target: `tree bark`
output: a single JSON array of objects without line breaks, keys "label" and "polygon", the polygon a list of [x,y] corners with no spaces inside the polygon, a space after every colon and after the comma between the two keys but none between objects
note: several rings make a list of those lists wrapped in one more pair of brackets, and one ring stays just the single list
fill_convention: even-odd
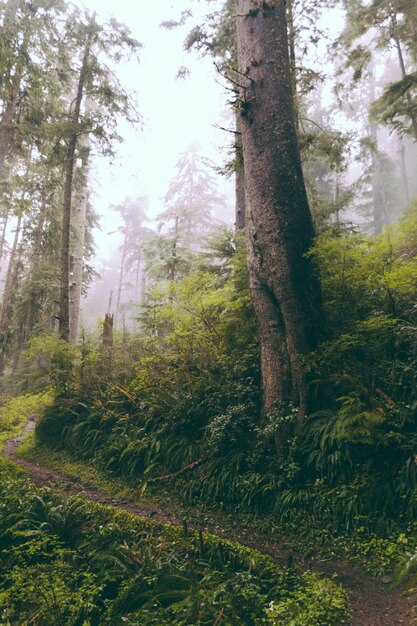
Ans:
[{"label": "tree bark", "polygon": [[0,262],[3,258],[5,245],[6,245],[6,234],[9,217],[9,210],[7,209],[5,213],[4,218],[2,232],[0,238]]},{"label": "tree bark", "polygon": [[243,153],[241,131],[240,115],[236,115],[235,155],[235,228],[236,232],[243,230],[245,227],[245,197],[244,174],[244,170]]},{"label": "tree bark", "polygon": [[120,267],[118,287],[117,293],[116,308],[114,323],[115,330],[117,327],[119,318],[121,303],[121,295],[123,286],[123,282],[125,269],[125,263],[126,259],[128,242],[127,239],[127,234],[125,234],[124,242],[123,244],[121,262]]},{"label": "tree bark", "polygon": [[[77,201],[74,215],[75,237],[72,268],[72,278],[70,286],[69,299],[69,318],[70,322],[69,339],[72,344],[77,342],[79,322],[84,260],[85,235],[86,217],[88,199],[87,180],[86,181],[87,171],[83,173],[84,180],[80,191],[77,195]],[[83,169],[87,166],[84,164]]]},{"label": "tree bark", "polygon": [[72,124],[72,128],[68,143],[68,147],[66,156],[62,230],[61,249],[60,296],[59,331],[60,338],[69,341],[70,330],[69,325],[70,318],[69,313],[69,281],[70,259],[70,239],[72,198],[75,154],[77,143],[77,133],[85,84],[89,71],[88,67],[93,36],[93,30],[90,29],[87,36],[78,83],[73,113],[71,117]]},{"label": "tree bark", "polygon": [[[19,93],[23,72],[23,64],[21,58],[17,58],[14,68],[13,74],[8,76],[10,85],[8,96],[4,104],[0,122],[0,184],[5,182],[6,178],[5,164],[11,141],[12,133],[10,126],[14,118],[18,102]],[[20,0],[8,0],[5,9],[3,25],[1,35],[7,45],[12,38],[16,25],[17,12],[20,5]],[[23,40],[19,50],[21,57],[26,53],[28,41],[28,32],[24,31]]]},{"label": "tree bark", "polygon": [[399,159],[399,165],[401,177],[402,185],[401,185],[403,197],[403,208],[407,208],[410,207],[410,196],[408,179],[407,172],[407,168],[405,154],[405,148],[404,144],[403,139],[399,134],[397,137],[398,147],[397,152]]},{"label": "tree bark", "polygon": [[245,176],[248,265],[252,298],[258,322],[260,342],[265,415],[276,408],[285,410],[290,406],[298,407],[296,430],[300,430],[306,412],[310,407],[307,381],[302,357],[317,347],[322,329],[322,308],[319,282],[310,258],[305,256],[313,242],[314,231],[303,179],[296,132],[289,58],[285,4],[284,0],[236,0],[238,58],[243,84],[240,94],[241,123]]},{"label": "tree bark", "polygon": [[[387,225],[386,220],[383,219],[383,200],[382,178],[380,170],[380,161],[378,153],[378,130],[377,123],[368,114],[369,134],[372,142],[371,155],[371,174],[373,221],[373,234],[377,235],[381,233],[384,225]],[[375,80],[373,63],[369,64],[369,103],[375,102]]]},{"label": "tree bark", "polygon": [[20,254],[19,249],[19,241],[23,217],[22,211],[18,217],[13,244],[11,250],[3,295],[0,316],[0,377],[3,373],[6,353],[10,340],[10,325],[13,301],[16,290],[16,286],[18,275],[19,260]]},{"label": "tree bark", "polygon": [[[43,198],[43,200],[40,212],[33,245],[33,250],[30,271],[31,282],[36,275],[38,271],[41,259],[42,241],[43,234],[46,216],[46,198]],[[32,284],[29,293],[29,297],[26,314],[25,322],[21,337],[19,352],[21,353],[25,348],[34,326],[37,305],[36,290]]]}]

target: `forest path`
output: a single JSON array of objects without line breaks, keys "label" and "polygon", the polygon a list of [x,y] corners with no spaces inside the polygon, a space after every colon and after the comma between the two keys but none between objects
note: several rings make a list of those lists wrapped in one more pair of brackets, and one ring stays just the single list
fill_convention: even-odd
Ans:
[{"label": "forest path", "polygon": [[[296,565],[303,569],[310,567],[330,577],[334,576],[336,581],[341,584],[348,597],[350,615],[349,626],[383,626],[416,625],[417,621],[412,615],[413,602],[398,589],[392,589],[380,580],[371,577],[359,569],[351,567],[345,563],[327,560],[321,560],[319,555],[313,560],[306,560],[303,555],[292,552],[291,557]],[[150,517],[159,522],[183,526],[184,517],[176,513],[172,504],[168,510],[146,503],[129,502],[114,498],[97,490],[91,489],[63,474],[17,456],[16,448],[28,433],[35,428],[36,423],[35,418],[29,418],[21,435],[6,442],[3,449],[3,456],[25,467],[37,486],[52,486],[66,496],[77,494],[97,502],[132,513],[140,517]],[[272,536],[267,537],[247,524],[241,524],[230,530],[230,519],[220,511],[207,510],[203,516],[202,525],[188,524],[190,528],[197,529],[202,528],[206,531],[221,537],[233,540],[267,554],[280,563],[288,563],[289,551],[282,542],[275,543]],[[196,517],[196,512],[190,508],[191,517]],[[197,512],[201,517],[201,510]]]}]

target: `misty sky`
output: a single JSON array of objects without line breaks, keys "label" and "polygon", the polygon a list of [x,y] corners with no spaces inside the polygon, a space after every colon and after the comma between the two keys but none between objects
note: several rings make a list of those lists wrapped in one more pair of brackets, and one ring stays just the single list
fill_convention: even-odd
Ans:
[{"label": "misty sky", "polygon": [[[143,119],[143,130],[134,129],[123,123],[120,128],[126,142],[118,148],[118,155],[111,164],[107,158],[98,158],[93,172],[93,187],[96,193],[93,201],[97,211],[103,216],[101,220],[102,232],[96,234],[99,256],[107,257],[119,242],[117,234],[107,238],[106,233],[117,228],[117,219],[109,209],[109,205],[121,202],[126,195],[149,195],[152,216],[163,210],[160,199],[165,194],[169,181],[173,177],[175,163],[179,155],[194,140],[199,140],[203,154],[221,165],[227,158],[226,147],[230,139],[225,133],[215,128],[214,123],[226,124],[225,118],[228,114],[226,90],[218,82],[211,60],[198,58],[194,53],[186,53],[183,49],[184,38],[190,27],[168,31],[160,28],[160,23],[164,20],[178,18],[182,10],[191,9],[195,19],[203,19],[208,8],[212,11],[217,4],[185,0],[160,0],[154,3],[132,2],[128,0],[85,0],[80,4],[97,12],[98,18],[103,15],[110,15],[129,26],[134,37],[143,44],[139,64],[132,62],[117,67],[117,74],[124,85],[136,92],[138,109]],[[185,65],[191,70],[190,76],[184,80],[177,80],[176,75],[179,67]],[[219,184],[232,186],[222,178]]]}]

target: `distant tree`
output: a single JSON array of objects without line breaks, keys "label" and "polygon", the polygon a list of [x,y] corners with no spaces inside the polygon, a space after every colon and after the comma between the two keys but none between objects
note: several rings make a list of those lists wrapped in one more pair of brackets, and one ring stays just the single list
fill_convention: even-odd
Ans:
[{"label": "distant tree", "polygon": [[[176,165],[176,173],[169,186],[164,198],[165,210],[157,218],[159,235],[154,242],[154,250],[159,259],[160,277],[173,283],[178,277],[187,273],[187,268],[192,259],[193,254],[201,250],[204,238],[208,236],[212,229],[214,221],[221,219],[225,206],[225,200],[217,190],[211,164],[208,160],[199,153],[199,145],[195,141],[179,158]],[[148,254],[152,251],[148,247]]]},{"label": "distant tree", "polygon": [[373,54],[379,50],[386,51],[389,43],[393,44],[397,57],[399,78],[385,86],[382,95],[374,102],[373,111],[378,120],[395,128],[400,134],[409,133],[417,142],[417,78],[416,74],[417,50],[416,38],[417,18],[415,3],[407,1],[393,2],[389,0],[374,0],[368,3],[357,0],[353,2],[345,2],[346,10],[346,27],[342,36],[342,40],[348,51],[348,61],[354,69],[354,78],[360,79],[368,65]]},{"label": "distant tree", "polygon": [[[62,140],[64,144],[65,176],[63,206],[63,224],[62,228],[59,329],[60,338],[69,341],[70,331],[69,300],[70,243],[71,218],[74,169],[78,140],[81,135],[87,136],[91,134],[101,144],[104,151],[111,152],[111,143],[115,136],[114,129],[114,117],[119,113],[131,119],[129,98],[116,82],[111,80],[108,69],[100,63],[94,48],[108,56],[114,56],[118,59],[137,50],[139,45],[131,36],[128,30],[113,20],[105,25],[99,25],[93,15],[85,17],[85,21],[74,25],[69,24],[69,36],[73,38],[74,53],[81,50],[81,64],[77,72],[75,96],[68,115],[70,123],[62,127]],[[82,112],[82,103],[87,94],[96,105],[95,109]]]},{"label": "distant tree", "polygon": [[123,236],[116,302],[116,313],[114,323],[116,327],[121,310],[122,292],[124,283],[125,273],[135,265],[136,274],[135,295],[139,301],[135,304],[140,304],[139,300],[142,300],[143,296],[139,291],[139,278],[141,274],[144,281],[145,269],[144,265],[145,253],[145,247],[151,230],[145,226],[149,202],[147,196],[139,196],[134,198],[130,197],[125,199],[121,204],[113,207],[121,216],[123,220],[123,224],[120,230]]}]

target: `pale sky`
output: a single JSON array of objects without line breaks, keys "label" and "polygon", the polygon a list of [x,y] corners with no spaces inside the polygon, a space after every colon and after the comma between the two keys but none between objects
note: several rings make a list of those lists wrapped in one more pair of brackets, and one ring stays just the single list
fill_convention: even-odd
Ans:
[{"label": "pale sky", "polygon": [[[133,129],[122,122],[120,130],[126,141],[118,149],[118,155],[111,164],[108,158],[97,158],[93,171],[94,205],[101,216],[102,233],[95,233],[100,256],[108,256],[113,248],[119,244],[117,236],[106,237],[106,233],[117,228],[114,212],[109,211],[109,205],[119,203],[128,195],[149,195],[152,216],[162,210],[161,197],[165,194],[169,181],[174,175],[174,167],[179,155],[193,140],[198,140],[203,154],[220,165],[227,159],[226,148],[231,138],[226,133],[215,128],[215,122],[225,126],[224,117],[228,114],[227,95],[225,88],[220,85],[210,58],[198,58],[196,53],[188,53],[183,50],[183,43],[190,26],[169,31],[160,28],[160,23],[165,20],[178,18],[182,10],[189,9],[193,12],[194,20],[203,19],[206,12],[215,8],[216,2],[209,3],[186,0],[159,0],[155,3],[126,0],[84,0],[81,4],[91,10],[97,11],[98,20],[103,15],[112,16],[129,27],[133,36],[143,44],[139,64],[135,62],[117,66],[117,74],[123,85],[137,92],[137,105],[144,122],[143,130]],[[176,80],[177,69],[185,64],[192,72],[185,80]],[[231,195],[232,182],[220,177],[220,184]]]}]

